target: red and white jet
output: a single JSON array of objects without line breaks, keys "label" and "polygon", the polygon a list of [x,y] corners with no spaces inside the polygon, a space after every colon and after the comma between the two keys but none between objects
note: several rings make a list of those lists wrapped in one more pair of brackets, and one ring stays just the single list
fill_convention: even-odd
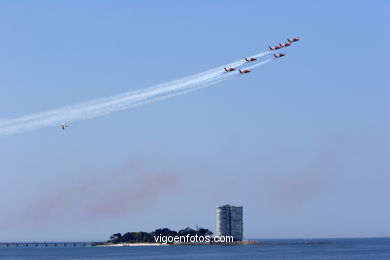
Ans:
[{"label": "red and white jet", "polygon": [[244,71],[240,70],[239,69],[240,74],[243,74],[251,72],[250,70],[242,70]]},{"label": "red and white jet", "polygon": [[223,69],[227,72],[235,71],[237,69],[235,68],[227,68],[229,69],[225,68]]},{"label": "red and white jet", "polygon": [[284,44],[283,43],[283,47],[287,47],[292,45],[290,44],[292,43],[288,42]]},{"label": "red and white jet", "polygon": [[245,57],[245,61],[248,62],[254,61],[258,59],[256,58],[248,58],[250,59],[246,58]]},{"label": "red and white jet", "polygon": [[273,47],[269,46],[269,49],[272,51],[280,49],[285,46],[277,46]]},{"label": "red and white jet", "polygon": [[279,53],[281,54],[274,54],[275,59],[276,58],[279,58],[284,56],[287,54],[283,53]]},{"label": "red and white jet", "polygon": [[287,38],[288,42],[292,43],[300,40],[299,38],[291,38],[293,39],[288,39]]}]

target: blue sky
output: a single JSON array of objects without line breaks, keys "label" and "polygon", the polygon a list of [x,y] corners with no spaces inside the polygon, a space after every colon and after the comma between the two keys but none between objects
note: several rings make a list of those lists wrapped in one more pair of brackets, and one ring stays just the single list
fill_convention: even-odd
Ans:
[{"label": "blue sky", "polygon": [[388,51],[389,4],[384,1],[365,2],[315,1],[149,1],[145,2],[125,1],[1,1],[0,6],[0,119],[12,118],[146,87],[203,71],[264,50],[270,45],[285,41],[287,37],[301,36],[301,41],[286,50],[287,57],[268,64],[246,75],[188,95],[86,121],[73,122],[66,132],[53,126],[0,139],[0,227],[0,240],[105,240],[111,233],[142,230],[150,231],[160,227],[176,229],[197,225],[215,230],[215,206],[225,203],[244,206],[244,237],[252,238],[389,236],[390,154]]}]

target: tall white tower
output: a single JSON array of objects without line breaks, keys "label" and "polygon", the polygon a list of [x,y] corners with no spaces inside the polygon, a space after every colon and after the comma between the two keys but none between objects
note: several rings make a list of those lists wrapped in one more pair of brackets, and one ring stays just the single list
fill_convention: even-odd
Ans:
[{"label": "tall white tower", "polygon": [[229,205],[224,205],[216,207],[216,236],[233,236],[235,241],[241,241],[243,238],[243,208]]}]

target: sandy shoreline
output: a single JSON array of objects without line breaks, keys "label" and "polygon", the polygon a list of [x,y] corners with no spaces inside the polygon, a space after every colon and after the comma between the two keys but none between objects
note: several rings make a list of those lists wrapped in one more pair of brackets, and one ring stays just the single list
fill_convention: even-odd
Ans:
[{"label": "sandy shoreline", "polygon": [[121,243],[101,242],[96,242],[92,244],[92,246],[107,247],[116,247],[137,246],[173,246],[194,245],[200,245],[204,246],[213,245],[264,245],[264,243],[262,243],[254,241],[236,241],[238,242],[220,243],[176,243],[172,244],[158,243],[150,242],[152,243]]},{"label": "sandy shoreline", "polygon": [[205,246],[226,246],[253,245],[279,245],[288,244],[293,245],[291,244],[297,245],[295,244],[304,245],[309,245],[318,244],[316,245],[325,244],[333,244],[333,242],[325,241],[302,242],[294,243],[265,243],[254,241],[249,240],[245,241],[230,242],[222,243],[177,243],[169,244],[149,242],[150,243],[144,242],[146,243],[122,243],[100,242],[96,242],[92,243],[92,246],[107,247],[114,247],[147,246],[200,246],[198,245]]},{"label": "sandy shoreline", "polygon": [[111,243],[107,243],[101,242],[103,243],[94,243],[93,246],[106,247],[119,247],[136,246],[166,246],[169,244],[155,243],[115,243],[117,244]]}]

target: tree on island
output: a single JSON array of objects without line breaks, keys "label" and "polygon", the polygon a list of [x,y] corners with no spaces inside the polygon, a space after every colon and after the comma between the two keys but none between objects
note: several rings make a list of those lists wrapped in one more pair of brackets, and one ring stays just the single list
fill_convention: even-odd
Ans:
[{"label": "tree on island", "polygon": [[110,240],[108,241],[119,241],[120,240],[122,236],[121,237],[121,233],[116,233],[110,236]]},{"label": "tree on island", "polygon": [[154,233],[142,232],[142,231],[140,232],[128,232],[122,235],[120,239],[119,240],[115,240],[112,242],[150,242],[154,241]]},{"label": "tree on island", "polygon": [[189,227],[186,228],[178,231],[178,235],[181,236],[186,236],[188,234],[190,236],[195,236],[196,234],[196,230],[193,229]]},{"label": "tree on island", "polygon": [[156,236],[160,236],[158,235],[165,236],[177,236],[178,234],[178,232],[171,230],[167,228],[164,228],[160,229],[156,229],[154,232]]},{"label": "tree on island", "polygon": [[202,228],[199,228],[197,231],[198,236],[210,236],[214,234],[210,231],[210,230]]},{"label": "tree on island", "polygon": [[178,230],[178,235],[181,236],[187,236],[185,235],[189,234],[189,236],[196,236],[194,235],[203,236],[211,236],[213,234],[210,230],[202,228],[197,228],[199,229],[195,230],[189,227],[188,227],[179,231]]}]

